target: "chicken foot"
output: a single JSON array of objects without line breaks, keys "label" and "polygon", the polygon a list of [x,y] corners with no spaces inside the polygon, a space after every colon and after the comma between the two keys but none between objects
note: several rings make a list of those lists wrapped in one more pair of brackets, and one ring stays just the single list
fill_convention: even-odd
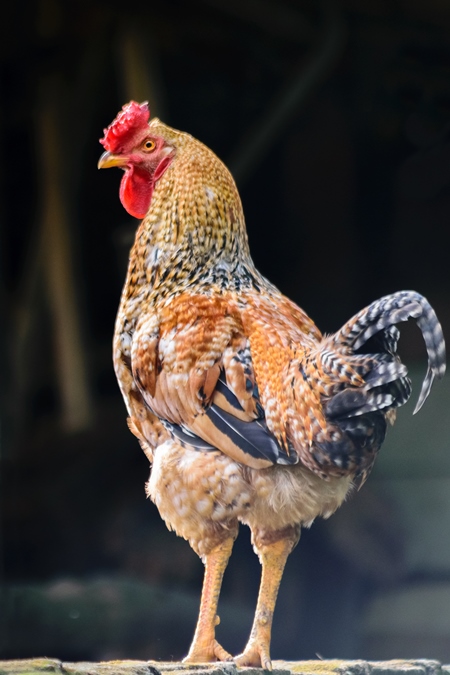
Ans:
[{"label": "chicken foot", "polygon": [[[253,624],[248,642],[242,654],[238,655],[234,660],[238,666],[244,666],[261,667],[271,672],[272,666],[270,655],[270,647],[273,616],[276,601],[281,580],[287,559],[299,539],[299,528],[291,527],[281,533],[271,533],[271,537],[265,537],[262,541],[258,541],[255,537],[253,542],[259,556],[262,567],[261,582]],[[272,539],[276,535],[281,535],[281,538]]]},{"label": "chicken foot", "polygon": [[215,627],[221,622],[217,614],[217,608],[223,575],[229,560],[234,542],[234,537],[229,537],[204,557],[205,571],[198,619],[194,637],[187,656],[182,661],[186,663],[199,663],[231,660],[232,656],[215,640]]}]

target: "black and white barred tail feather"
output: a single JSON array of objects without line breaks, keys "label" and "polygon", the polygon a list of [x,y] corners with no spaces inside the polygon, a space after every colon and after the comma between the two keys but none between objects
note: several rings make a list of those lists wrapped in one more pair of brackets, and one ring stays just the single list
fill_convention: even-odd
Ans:
[{"label": "black and white barred tail feather", "polygon": [[428,356],[428,368],[415,411],[419,410],[428,396],[434,377],[441,378],[445,371],[445,344],[441,327],[434,311],[424,297],[413,291],[404,291],[380,298],[351,318],[337,333],[324,339],[324,345],[309,359],[318,374],[322,373],[320,381],[314,386],[321,386],[323,412],[328,425],[326,434],[319,429],[314,438],[310,451],[315,463],[311,468],[323,477],[338,475],[352,474],[361,485],[369,474],[386,433],[386,421],[393,421],[394,410],[408,401],[411,393],[411,385],[406,366],[402,364],[396,350],[399,333],[396,324],[414,318],[423,334]]},{"label": "black and white barred tail feather", "polygon": [[419,411],[429,394],[434,378],[442,378],[445,372],[445,343],[442,328],[433,309],[424,296],[414,291],[401,291],[381,298],[362,310],[346,323],[333,337],[333,341],[337,344],[348,346],[356,352],[362,350],[371,337],[377,334],[381,334],[389,351],[395,352],[396,343],[398,332],[395,325],[413,318],[422,332],[428,355],[428,368],[415,409],[414,414]]}]

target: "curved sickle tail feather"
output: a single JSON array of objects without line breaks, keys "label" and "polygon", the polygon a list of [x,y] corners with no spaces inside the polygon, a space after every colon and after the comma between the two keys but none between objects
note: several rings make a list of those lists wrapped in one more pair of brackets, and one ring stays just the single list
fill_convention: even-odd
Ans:
[{"label": "curved sickle tail feather", "polygon": [[428,360],[428,368],[415,409],[414,414],[420,410],[428,396],[435,377],[439,379],[443,377],[446,369],[445,356],[445,343],[442,328],[434,310],[424,296],[414,291],[401,291],[381,298],[362,310],[346,323],[333,337],[334,342],[341,345],[346,345],[356,351],[360,350],[371,337],[384,330],[387,347],[389,340],[394,340],[394,352],[397,333],[392,331],[392,327],[411,318],[415,319],[422,333],[427,350]]}]

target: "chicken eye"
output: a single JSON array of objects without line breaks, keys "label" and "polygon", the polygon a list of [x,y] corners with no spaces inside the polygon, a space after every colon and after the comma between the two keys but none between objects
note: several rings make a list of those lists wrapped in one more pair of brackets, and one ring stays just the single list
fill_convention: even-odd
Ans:
[{"label": "chicken eye", "polygon": [[143,148],[145,151],[150,152],[154,150],[156,146],[156,143],[152,140],[149,139],[145,141]]}]

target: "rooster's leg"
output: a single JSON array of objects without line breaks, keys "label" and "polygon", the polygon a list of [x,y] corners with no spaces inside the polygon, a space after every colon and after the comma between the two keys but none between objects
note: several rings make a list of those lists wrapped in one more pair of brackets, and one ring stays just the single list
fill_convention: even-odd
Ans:
[{"label": "rooster's leg", "polygon": [[220,622],[217,613],[217,608],[223,575],[231,553],[234,541],[234,537],[227,539],[212,550],[205,558],[205,571],[198,620],[193,640],[188,654],[183,661],[189,663],[196,663],[231,660],[232,656],[222,648],[215,638],[215,626]]},{"label": "rooster's leg", "polygon": [[285,530],[281,533],[274,533],[259,540],[253,531],[253,542],[259,556],[262,567],[261,581],[256,610],[250,637],[243,653],[236,657],[235,661],[238,666],[246,666],[261,667],[267,670],[272,670],[270,655],[270,645],[273,614],[279,587],[287,559],[299,539],[299,529],[293,527]]}]

